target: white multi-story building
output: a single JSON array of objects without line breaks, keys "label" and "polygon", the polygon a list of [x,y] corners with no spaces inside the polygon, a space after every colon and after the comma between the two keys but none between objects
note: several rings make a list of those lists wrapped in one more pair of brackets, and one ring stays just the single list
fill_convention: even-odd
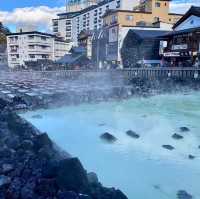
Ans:
[{"label": "white multi-story building", "polygon": [[102,1],[98,1],[100,2],[95,5],[93,5],[81,10],[74,12],[69,12],[58,14],[59,19],[53,19],[53,32],[58,35],[61,36],[68,41],[68,42],[74,44],[72,45],[77,45],[77,41],[78,35],[82,30],[96,30],[102,27],[103,25],[103,21],[102,17],[105,13],[107,10],[111,9],[127,10],[131,10],[140,3],[140,0],[104,0]]},{"label": "white multi-story building", "polygon": [[8,64],[10,68],[16,68],[14,67],[25,65],[26,60],[27,61],[35,61],[43,59],[46,59],[54,61],[58,60],[60,58],[66,54],[69,50],[69,46],[66,41],[61,40],[54,35],[40,32],[36,31],[32,31],[30,32],[24,32],[12,33],[7,35],[7,44],[8,60]]}]

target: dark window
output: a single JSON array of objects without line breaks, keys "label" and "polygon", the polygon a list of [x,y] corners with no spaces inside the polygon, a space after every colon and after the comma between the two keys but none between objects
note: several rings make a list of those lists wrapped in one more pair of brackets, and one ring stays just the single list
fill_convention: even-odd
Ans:
[{"label": "dark window", "polygon": [[160,2],[156,2],[155,4],[155,8],[156,6],[157,8],[161,6],[161,3]]}]

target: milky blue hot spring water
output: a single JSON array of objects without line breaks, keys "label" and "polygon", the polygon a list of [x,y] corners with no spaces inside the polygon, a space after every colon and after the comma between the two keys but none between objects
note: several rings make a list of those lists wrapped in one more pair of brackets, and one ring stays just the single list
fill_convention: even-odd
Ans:
[{"label": "milky blue hot spring water", "polygon": [[[192,195],[196,199],[200,199],[200,190],[199,186],[200,180],[200,150],[198,147],[200,144],[200,93],[188,93],[190,94],[165,95],[161,95],[148,98],[135,98],[128,100],[117,102],[107,102],[96,104],[84,104],[77,106],[68,106],[60,108],[23,113],[22,116],[33,124],[43,132],[47,132],[50,137],[62,148],[73,155],[79,157],[85,168],[89,171],[93,171],[97,173],[101,182],[106,186],[113,186],[120,189],[127,194],[129,199],[176,199],[177,190],[185,190]],[[109,132],[118,138],[117,142],[112,144],[105,143],[100,139],[100,135],[105,132]],[[140,134],[140,139],[134,139],[126,135],[126,130],[132,130]],[[181,140],[176,140],[171,137],[175,132],[185,137]],[[172,151],[162,148],[163,144],[170,144],[176,148]],[[190,132],[179,132],[180,126],[186,126],[190,128]],[[188,158],[189,153],[197,158],[192,160]],[[40,114],[42,118],[33,118],[32,115]]]}]

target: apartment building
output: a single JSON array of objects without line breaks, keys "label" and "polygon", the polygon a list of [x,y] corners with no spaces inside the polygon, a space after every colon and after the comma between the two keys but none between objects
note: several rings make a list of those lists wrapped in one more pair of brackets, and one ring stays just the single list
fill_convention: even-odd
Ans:
[{"label": "apartment building", "polygon": [[63,38],[63,39],[67,41],[67,43],[72,45],[73,44],[72,41],[72,23],[73,23],[72,21],[73,17],[74,17],[80,13],[79,11],[75,11],[77,12],[72,12],[60,13],[57,15],[58,17],[57,19],[53,19],[53,34],[55,34],[55,35]]},{"label": "apartment building", "polygon": [[[69,12],[58,14],[58,19],[53,19],[53,32],[56,34],[61,36],[69,42],[73,42],[73,45],[78,45],[78,36],[81,31],[86,30],[95,30],[99,29],[103,27],[103,21],[102,17],[108,10],[113,9],[122,10],[120,9],[127,10],[132,10],[135,6],[139,5],[140,0],[102,0],[104,1],[100,1],[96,4],[90,6],[84,9],[74,12]],[[68,25],[65,24],[67,23]]]},{"label": "apartment building", "polygon": [[110,62],[114,62],[122,65],[121,55],[120,51],[122,47],[124,39],[130,29],[136,29],[153,31],[154,30],[172,31],[173,24],[175,24],[182,16],[182,15],[169,12],[170,8],[170,0],[147,0],[143,1],[132,10],[109,10],[104,14],[103,19],[103,26],[102,30],[99,34],[103,35],[108,35],[108,40],[107,40],[105,52],[107,52],[106,61]]},{"label": "apartment building", "polygon": [[69,12],[74,12],[82,10],[90,6],[95,5],[102,0],[68,0],[68,1],[66,5],[66,11]]},{"label": "apartment building", "polygon": [[20,66],[25,65],[25,62],[30,61],[35,61],[43,59],[53,60],[53,61],[57,60],[66,54],[69,50],[69,45],[64,41],[58,38],[54,35],[40,32],[36,31],[33,31],[29,32],[25,32],[11,33],[7,35],[7,44],[8,60],[8,64],[10,68],[14,68]]}]

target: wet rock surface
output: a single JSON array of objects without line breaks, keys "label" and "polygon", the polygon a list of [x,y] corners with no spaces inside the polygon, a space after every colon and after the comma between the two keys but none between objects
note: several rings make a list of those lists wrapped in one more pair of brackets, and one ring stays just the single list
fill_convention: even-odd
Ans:
[{"label": "wet rock surface", "polygon": [[174,150],[175,148],[171,145],[162,145],[162,147],[168,150]]},{"label": "wet rock surface", "polygon": [[127,132],[126,130],[126,134],[131,137],[136,139],[140,138],[140,135],[135,132],[131,130],[128,130]]},{"label": "wet rock surface", "polygon": [[100,137],[101,139],[107,142],[112,143],[117,141],[117,138],[113,135],[107,132],[105,133],[103,133]]},{"label": "wet rock surface", "polygon": [[189,154],[188,157],[188,158],[192,160],[196,158],[194,155]]},{"label": "wet rock surface", "polygon": [[187,127],[180,127],[180,131],[183,132],[189,132],[191,130]]},{"label": "wet rock surface", "polygon": [[77,157],[75,158],[65,154],[64,155],[58,150],[56,145],[51,141],[46,133],[40,133],[37,129],[14,113],[7,110],[0,110],[0,156],[0,199],[48,199],[102,199],[127,199],[127,197],[120,191],[116,189],[103,187],[99,182],[95,173],[88,174]]},{"label": "wet rock surface", "polygon": [[179,190],[177,194],[177,199],[193,199],[193,196],[188,193],[184,190]]},{"label": "wet rock surface", "polygon": [[183,136],[176,133],[175,132],[172,136],[173,139],[179,140],[185,138]]}]

